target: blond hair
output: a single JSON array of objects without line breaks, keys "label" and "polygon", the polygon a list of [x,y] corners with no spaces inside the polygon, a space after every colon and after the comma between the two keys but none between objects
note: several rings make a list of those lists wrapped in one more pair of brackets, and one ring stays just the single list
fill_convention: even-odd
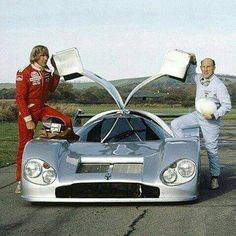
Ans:
[{"label": "blond hair", "polygon": [[38,61],[38,60],[41,55],[45,55],[49,56],[49,52],[47,47],[42,45],[38,45],[34,47],[33,48],[30,54],[30,63],[34,63],[34,62]]}]

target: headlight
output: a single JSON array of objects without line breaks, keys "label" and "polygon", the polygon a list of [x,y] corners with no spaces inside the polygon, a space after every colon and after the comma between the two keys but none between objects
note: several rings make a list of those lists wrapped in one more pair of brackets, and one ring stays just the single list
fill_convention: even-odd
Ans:
[{"label": "headlight", "polygon": [[160,177],[163,183],[170,186],[174,186],[186,183],[192,180],[194,177],[196,173],[196,165],[192,160],[188,159],[179,159],[179,160],[169,165],[162,173]]},{"label": "headlight", "polygon": [[53,169],[49,169],[49,170],[44,171],[42,175],[43,180],[46,184],[50,184],[53,183],[56,178],[56,175],[54,170]]},{"label": "headlight", "polygon": [[190,160],[181,160],[178,164],[178,173],[182,176],[186,178],[190,177],[194,174],[195,170],[195,164]]},{"label": "headlight", "polygon": [[167,183],[172,183],[176,181],[177,175],[174,169],[170,168],[168,168],[165,172],[164,170],[163,177],[164,181]]},{"label": "headlight", "polygon": [[25,174],[29,177],[31,178],[35,178],[39,176],[40,175],[42,171],[42,167],[40,163],[36,160],[32,159],[33,160],[28,161],[25,166]]},{"label": "headlight", "polygon": [[53,183],[55,180],[57,176],[55,169],[46,162],[42,160],[38,159],[30,159],[24,166],[23,172],[24,174],[24,178],[31,182],[35,184],[43,185],[47,185]]}]

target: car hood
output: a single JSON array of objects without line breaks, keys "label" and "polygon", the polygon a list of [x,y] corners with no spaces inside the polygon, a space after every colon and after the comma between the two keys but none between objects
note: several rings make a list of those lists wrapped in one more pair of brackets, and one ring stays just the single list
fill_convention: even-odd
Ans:
[{"label": "car hood", "polygon": [[100,143],[77,143],[70,145],[69,152],[65,156],[61,158],[58,168],[58,174],[59,182],[63,185],[71,184],[81,182],[102,182],[106,181],[107,174],[110,176],[109,181],[118,182],[116,181],[135,182],[146,182],[154,185],[153,181],[158,179],[159,174],[162,168],[162,164],[164,149],[163,141],[157,141],[159,142],[125,143],[102,144]]}]

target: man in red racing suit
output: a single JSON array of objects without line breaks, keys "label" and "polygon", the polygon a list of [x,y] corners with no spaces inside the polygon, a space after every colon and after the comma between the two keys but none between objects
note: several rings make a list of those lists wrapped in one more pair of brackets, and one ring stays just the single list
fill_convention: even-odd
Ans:
[{"label": "man in red racing suit", "polygon": [[26,143],[32,139],[38,122],[49,117],[54,117],[59,118],[64,121],[65,125],[73,130],[72,127],[72,122],[70,118],[64,114],[46,105],[45,104],[49,91],[52,92],[55,90],[58,85],[60,78],[56,70],[52,73],[47,66],[47,63],[49,56],[48,50],[45,46],[39,45],[33,48],[30,56],[30,60],[31,64],[21,70],[17,71],[16,82],[16,102],[18,107],[19,113],[18,119],[19,139],[17,158],[16,162],[17,166],[16,171],[16,179],[18,182],[16,193],[20,193],[21,168],[23,151]]}]

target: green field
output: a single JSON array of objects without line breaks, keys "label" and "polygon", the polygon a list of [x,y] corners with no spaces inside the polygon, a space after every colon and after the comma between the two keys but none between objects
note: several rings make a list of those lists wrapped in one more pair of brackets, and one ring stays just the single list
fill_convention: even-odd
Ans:
[{"label": "green field", "polygon": [[[0,135],[1,133],[0,140],[0,167],[15,163],[16,152],[17,150],[18,135],[17,126],[16,122],[6,123],[8,122],[0,122]],[[68,114],[73,118],[74,115],[77,108],[80,108],[84,113],[95,114],[104,111],[108,110],[117,109],[117,105],[88,105],[66,104],[57,104],[53,106]],[[149,111],[155,113],[165,113],[169,114],[178,113],[185,113],[193,111],[193,108],[184,108],[180,106],[173,106],[175,107],[167,106],[161,106],[145,104],[140,105],[130,105],[129,109]],[[225,119],[234,120],[236,119],[236,109],[232,109],[230,113],[225,116]],[[169,123],[170,119],[168,119],[166,123]],[[39,125],[38,130],[41,129]]]},{"label": "green field", "polygon": [[15,159],[17,147],[18,134],[17,133],[17,127],[16,123],[11,123],[1,122],[0,125],[0,134],[1,132],[0,141],[0,166],[3,166],[11,164],[15,162]]}]

